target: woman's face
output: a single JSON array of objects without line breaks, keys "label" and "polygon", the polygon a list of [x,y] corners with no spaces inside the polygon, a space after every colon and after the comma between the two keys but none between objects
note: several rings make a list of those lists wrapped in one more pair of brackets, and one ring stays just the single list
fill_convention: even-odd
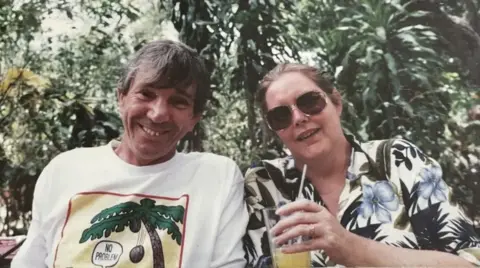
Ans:
[{"label": "woman's face", "polygon": [[326,104],[323,110],[319,113],[312,115],[307,115],[301,111],[295,106],[291,111],[292,114],[289,126],[276,132],[279,137],[291,152],[295,158],[305,161],[315,158],[326,156],[333,153],[339,143],[343,138],[343,133],[340,122],[340,117],[342,108],[341,104],[334,105],[329,97],[311,80],[299,72],[290,72],[282,75],[270,85],[266,92],[265,99],[267,111],[279,106],[286,105],[291,107],[297,104],[297,98],[308,92],[314,91],[321,92],[326,100]]}]

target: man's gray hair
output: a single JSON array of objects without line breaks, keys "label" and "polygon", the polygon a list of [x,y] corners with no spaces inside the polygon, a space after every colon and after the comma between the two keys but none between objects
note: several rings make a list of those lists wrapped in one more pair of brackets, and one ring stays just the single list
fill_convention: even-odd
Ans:
[{"label": "man's gray hair", "polygon": [[211,97],[211,92],[209,74],[202,59],[195,50],[180,42],[168,40],[157,40],[149,43],[142,47],[126,65],[123,73],[118,82],[118,90],[123,94],[127,94],[138,73],[142,73],[142,82],[145,86],[160,89],[173,88],[177,90],[184,91],[192,86],[196,89],[194,104],[194,114],[199,114],[204,111],[207,100]]}]

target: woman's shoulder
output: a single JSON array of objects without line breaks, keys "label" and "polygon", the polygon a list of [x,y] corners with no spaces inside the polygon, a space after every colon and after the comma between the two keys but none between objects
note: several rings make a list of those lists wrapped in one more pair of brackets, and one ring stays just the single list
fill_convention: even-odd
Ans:
[{"label": "woman's shoulder", "polygon": [[377,158],[375,159],[383,158],[388,161],[393,161],[394,166],[399,167],[403,165],[408,169],[411,170],[413,165],[422,166],[426,164],[431,165],[438,165],[435,160],[428,156],[428,151],[426,154],[420,146],[413,142],[402,138],[390,138],[392,139],[378,140],[368,141],[364,146],[369,148],[370,152]]},{"label": "woman's shoulder", "polygon": [[423,151],[420,146],[413,142],[403,138],[392,138],[388,139],[376,140],[371,140],[364,142],[358,142],[358,146],[362,149],[361,150],[369,155],[373,158],[378,160],[380,158],[388,158],[388,156],[394,160],[397,158],[407,155],[412,158],[417,158],[421,162],[430,161],[429,157]]},{"label": "woman's shoulder", "polygon": [[279,176],[277,175],[285,176],[288,170],[294,168],[294,160],[292,156],[288,155],[288,156],[271,159],[263,159],[259,161],[254,163],[249,167],[245,173],[245,177],[247,182],[253,180],[257,178],[270,179],[274,176]]},{"label": "woman's shoulder", "polygon": [[271,159],[265,159],[256,164],[251,166],[245,173],[245,188],[247,203],[251,206],[257,209],[270,206],[275,206],[282,202],[292,201],[292,195],[298,191],[297,178],[298,172],[294,166],[294,159],[290,156]]},{"label": "woman's shoulder", "polygon": [[376,163],[382,176],[387,178],[396,184],[399,189],[403,187],[408,190],[412,191],[418,187],[420,183],[429,179],[435,177],[435,181],[443,181],[442,169],[439,163],[433,158],[429,156],[429,151],[426,152],[414,143],[408,140],[400,138],[392,138],[392,139],[369,141],[363,146],[369,149],[368,153]]}]

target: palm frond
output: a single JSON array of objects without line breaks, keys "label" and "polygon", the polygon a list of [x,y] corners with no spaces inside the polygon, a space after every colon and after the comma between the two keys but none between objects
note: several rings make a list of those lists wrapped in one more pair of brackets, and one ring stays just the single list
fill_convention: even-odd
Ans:
[{"label": "palm frond", "polygon": [[418,211],[418,213],[411,215],[411,225],[419,244],[422,249],[440,250],[444,251],[448,249],[450,244],[453,242],[455,238],[449,235],[448,228],[445,228],[449,222],[447,214],[442,214],[441,203],[436,203],[422,210]]},{"label": "palm frond", "polygon": [[[408,214],[411,215],[415,214],[418,208],[418,199],[419,197],[418,192],[419,182],[418,182],[414,184],[410,193],[410,197],[408,199],[410,203],[409,202],[409,206],[407,212],[411,212]],[[406,185],[405,188],[406,190]],[[408,190],[407,191],[408,193]]]},{"label": "palm frond", "polygon": [[362,203],[362,201],[360,201],[361,196],[359,196],[356,201],[353,202],[345,211],[342,217],[341,222],[342,226],[349,226],[347,225],[351,222],[357,222],[357,219],[359,215],[358,210],[358,209]]},{"label": "palm frond", "polygon": [[92,224],[98,221],[102,221],[105,219],[113,216],[132,212],[140,206],[138,203],[132,202],[125,202],[103,210],[99,213],[93,217],[90,223]]},{"label": "palm frond", "polygon": [[250,215],[247,227],[247,230],[255,230],[260,228],[265,227],[265,223],[263,222],[261,212],[257,210],[258,211],[256,211]]},{"label": "palm frond", "polygon": [[143,198],[140,202],[141,207],[149,209],[153,208],[155,205],[156,201],[149,198]]},{"label": "palm frond", "polygon": [[184,207],[179,205],[175,206],[170,206],[158,205],[153,208],[149,210],[149,211],[157,213],[163,216],[176,222],[184,223],[183,222],[184,214]]},{"label": "palm frond", "polygon": [[393,243],[386,243],[393,246],[405,248],[410,249],[420,249],[419,245],[414,241],[405,236],[404,235],[404,240]]},{"label": "palm frond", "polygon": [[145,218],[147,222],[153,226],[154,226],[159,229],[163,230],[167,230],[167,234],[171,235],[172,239],[176,241],[178,245],[181,245],[182,235],[180,231],[178,226],[172,221],[163,217],[158,214],[154,213],[149,213],[151,214],[145,215]]},{"label": "palm frond", "polygon": [[261,198],[261,201],[258,203],[264,207],[272,207],[276,206],[274,199],[268,189],[262,182],[258,182],[257,184]]},{"label": "palm frond", "polygon": [[383,225],[379,224],[367,224],[367,226],[350,230],[351,232],[366,238],[371,239],[377,241],[381,241],[387,237],[385,236],[377,236],[380,232],[381,228],[379,228]]},{"label": "palm frond", "polygon": [[122,232],[125,228],[127,226],[137,219],[139,215],[136,213],[128,213],[130,214],[117,215],[106,218],[92,225],[91,227],[84,230],[80,239],[79,244],[88,241],[89,239],[93,240],[102,238],[103,236],[107,237],[113,232]]},{"label": "palm frond", "polygon": [[255,248],[253,241],[248,233],[246,233],[243,237],[242,239],[243,243],[243,249],[245,253],[244,257],[247,261],[247,263],[250,263],[250,261],[256,259],[258,255]]},{"label": "palm frond", "polygon": [[480,240],[474,229],[472,224],[460,218],[450,220],[449,226],[451,229],[451,235],[455,238],[456,246],[452,249],[455,253],[462,249],[472,247],[480,247]]},{"label": "palm frond", "polygon": [[266,172],[268,172],[268,178],[270,178],[274,183],[276,187],[284,198],[288,200],[292,200],[296,197],[296,193],[298,192],[299,183],[299,179],[297,183],[289,183],[285,178],[281,170],[274,166],[269,163],[264,162]]}]

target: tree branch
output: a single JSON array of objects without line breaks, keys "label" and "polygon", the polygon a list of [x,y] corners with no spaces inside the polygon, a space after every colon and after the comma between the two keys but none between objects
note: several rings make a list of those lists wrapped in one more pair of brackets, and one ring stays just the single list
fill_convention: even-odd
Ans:
[{"label": "tree branch", "polygon": [[469,23],[475,32],[480,33],[480,19],[479,17],[477,4],[474,1],[470,0],[463,0],[463,2],[465,6],[466,13],[465,14],[465,18]]},{"label": "tree branch", "polygon": [[[421,10],[430,12],[430,16],[425,19],[422,19],[421,23],[433,27],[442,38],[442,39],[452,56],[459,58],[467,72],[468,70],[468,76],[469,82],[476,86],[480,86],[480,62],[480,34],[476,25],[471,25],[470,22],[463,18],[445,13],[441,8],[440,1],[432,0],[417,0],[409,7],[413,10]],[[470,0],[463,0],[467,8],[476,5]],[[469,15],[474,21],[477,15]],[[476,8],[471,11],[475,12]]]}]

